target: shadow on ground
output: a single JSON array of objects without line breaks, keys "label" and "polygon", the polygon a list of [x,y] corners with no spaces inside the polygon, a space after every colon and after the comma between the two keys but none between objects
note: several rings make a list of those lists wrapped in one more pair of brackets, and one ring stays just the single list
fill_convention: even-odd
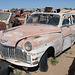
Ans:
[{"label": "shadow on ground", "polygon": [[74,59],[70,67],[69,66],[68,75],[75,75],[75,56]]},{"label": "shadow on ground", "polygon": [[38,70],[39,66],[34,67],[32,68],[28,68],[28,70],[24,70],[22,67],[14,65],[11,65],[17,69],[25,71],[33,72]]},{"label": "shadow on ground", "polygon": [[37,67],[29,68],[28,67],[28,71],[33,72],[38,70],[39,66],[35,66]]}]

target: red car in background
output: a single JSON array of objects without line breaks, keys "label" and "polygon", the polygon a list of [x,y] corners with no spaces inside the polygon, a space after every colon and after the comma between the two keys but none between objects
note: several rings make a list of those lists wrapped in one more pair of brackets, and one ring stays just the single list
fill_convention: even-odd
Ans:
[{"label": "red car in background", "polygon": [[0,30],[5,30],[13,27],[18,26],[22,24],[19,19],[18,19],[14,17],[13,17],[11,12],[0,12]]},{"label": "red car in background", "polygon": [[15,17],[25,17],[25,13],[23,9],[19,9],[21,10],[16,10],[18,11],[14,12],[15,13]]}]

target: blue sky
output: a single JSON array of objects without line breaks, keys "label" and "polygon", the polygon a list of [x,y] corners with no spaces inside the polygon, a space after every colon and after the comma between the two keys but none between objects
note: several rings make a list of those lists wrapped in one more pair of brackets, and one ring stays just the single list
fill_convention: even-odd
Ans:
[{"label": "blue sky", "polygon": [[66,8],[64,7],[71,8],[75,8],[75,0],[0,0],[0,9],[5,9],[18,8],[28,8],[26,9],[33,8],[38,8],[36,7],[43,8],[49,6],[55,8],[55,9],[58,8]]}]

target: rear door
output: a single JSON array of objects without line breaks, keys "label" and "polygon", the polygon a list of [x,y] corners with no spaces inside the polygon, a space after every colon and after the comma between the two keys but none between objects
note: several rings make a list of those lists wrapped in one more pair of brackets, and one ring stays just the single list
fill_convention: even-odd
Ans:
[{"label": "rear door", "polygon": [[62,29],[62,33],[63,45],[63,51],[71,46],[71,38],[72,34],[70,32],[71,20],[71,16],[66,14],[64,16],[63,14],[62,26],[61,31]]},{"label": "rear door", "polygon": [[72,38],[71,43],[74,44],[75,40],[75,15],[73,15],[75,14],[71,15],[71,23],[72,25],[70,27],[70,33],[72,34]]}]

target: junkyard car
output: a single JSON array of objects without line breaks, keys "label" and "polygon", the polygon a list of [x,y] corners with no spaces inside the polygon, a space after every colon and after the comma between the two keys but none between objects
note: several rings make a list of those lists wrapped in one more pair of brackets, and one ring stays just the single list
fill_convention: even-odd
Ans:
[{"label": "junkyard car", "polygon": [[34,67],[38,65],[39,65],[40,70],[43,71],[47,71],[48,67],[47,62],[47,56],[56,56],[66,49],[70,47],[74,44],[75,40],[75,16],[74,14],[60,13],[49,13],[42,12],[38,13],[34,13],[32,14],[24,25],[16,27],[3,31],[1,34],[0,42],[1,46],[1,57],[2,55],[1,59],[5,60],[13,64],[21,66],[26,67],[26,69],[30,67]]},{"label": "junkyard car", "polygon": [[10,28],[13,27],[20,25],[21,25],[21,23],[18,19],[13,17],[11,12],[0,12],[0,30],[5,30]]}]

